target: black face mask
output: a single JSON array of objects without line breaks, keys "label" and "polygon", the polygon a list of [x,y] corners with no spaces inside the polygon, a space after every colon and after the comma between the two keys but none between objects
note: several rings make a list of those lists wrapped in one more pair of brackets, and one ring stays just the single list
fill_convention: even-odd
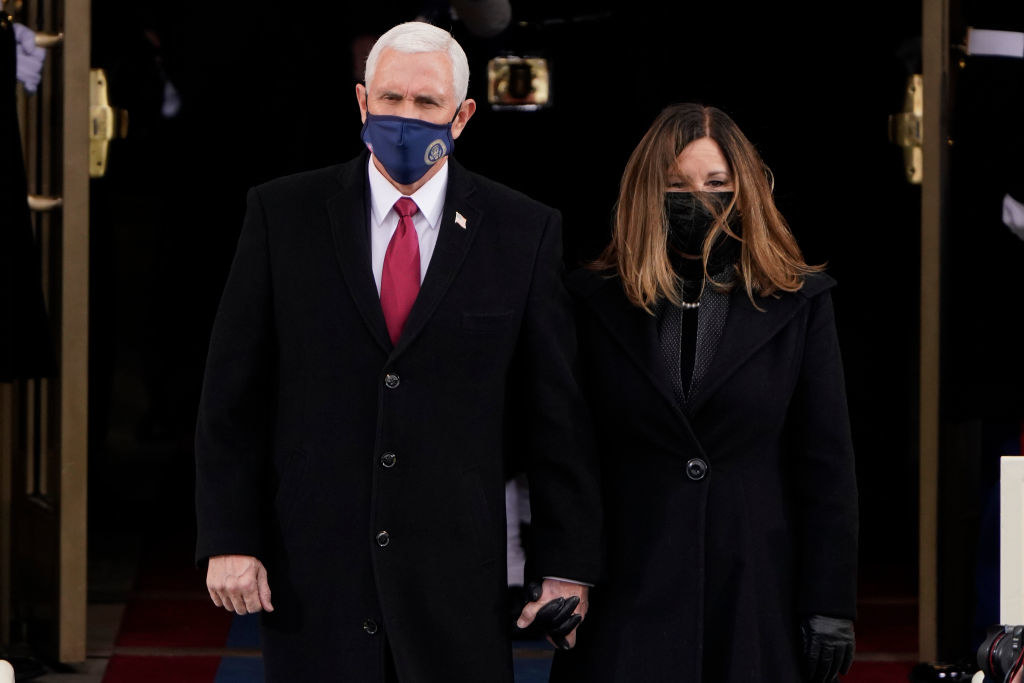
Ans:
[{"label": "black face mask", "polygon": [[[682,254],[700,256],[703,252],[703,244],[715,221],[717,213],[723,212],[733,198],[733,192],[704,193],[680,192],[666,192],[665,209],[668,222],[668,249],[670,260],[677,273],[685,279],[702,279],[703,264],[701,259],[684,258]],[[707,268],[708,274],[713,276],[739,260],[741,243],[724,232],[720,232],[711,250]],[[740,235],[741,223],[738,213],[734,208],[727,218],[728,226],[736,235]],[[701,198],[708,201],[717,211],[709,210]]]}]

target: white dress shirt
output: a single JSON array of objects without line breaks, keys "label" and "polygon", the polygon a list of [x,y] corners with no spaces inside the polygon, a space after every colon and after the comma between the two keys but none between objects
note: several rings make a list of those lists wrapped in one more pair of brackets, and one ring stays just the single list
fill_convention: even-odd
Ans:
[{"label": "white dress shirt", "polygon": [[[378,294],[380,290],[383,265],[387,248],[398,226],[399,216],[393,206],[402,195],[376,167],[371,156],[368,167],[371,207],[369,222],[372,270]],[[420,282],[422,283],[437,241],[448,181],[447,160],[431,179],[410,196],[419,209],[412,217],[418,240],[420,257]]]}]

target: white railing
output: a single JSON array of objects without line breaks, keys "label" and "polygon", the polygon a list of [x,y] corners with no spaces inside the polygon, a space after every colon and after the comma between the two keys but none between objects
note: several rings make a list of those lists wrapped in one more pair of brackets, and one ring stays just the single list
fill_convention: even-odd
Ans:
[{"label": "white railing", "polygon": [[1005,624],[1024,624],[1024,456],[1003,456],[1001,460],[1000,509],[1000,623]]}]

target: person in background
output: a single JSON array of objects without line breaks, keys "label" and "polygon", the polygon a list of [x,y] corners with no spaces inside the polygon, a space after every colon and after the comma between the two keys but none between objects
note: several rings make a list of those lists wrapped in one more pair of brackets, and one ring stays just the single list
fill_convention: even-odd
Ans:
[{"label": "person in background", "polygon": [[858,512],[857,490],[843,375],[830,291],[835,283],[820,267],[808,265],[773,201],[769,171],[735,123],[718,108],[681,103],[663,110],[633,152],[622,178],[611,242],[595,264],[570,276],[569,287],[577,302],[581,382],[595,421],[604,496],[607,578],[592,590],[590,611],[573,652],[556,652],[552,682],[702,681],[716,683],[831,681],[850,668],[854,647]]}]

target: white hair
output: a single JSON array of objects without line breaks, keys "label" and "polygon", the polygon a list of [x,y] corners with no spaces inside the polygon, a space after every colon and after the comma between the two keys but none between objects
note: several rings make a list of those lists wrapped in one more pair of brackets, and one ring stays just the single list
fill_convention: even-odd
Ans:
[{"label": "white hair", "polygon": [[368,88],[373,78],[381,52],[386,48],[405,53],[441,52],[447,55],[452,66],[453,85],[458,105],[462,103],[467,96],[469,77],[469,65],[465,53],[459,44],[448,32],[425,22],[414,21],[397,25],[386,32],[376,41],[367,58],[365,69],[365,81]]}]

